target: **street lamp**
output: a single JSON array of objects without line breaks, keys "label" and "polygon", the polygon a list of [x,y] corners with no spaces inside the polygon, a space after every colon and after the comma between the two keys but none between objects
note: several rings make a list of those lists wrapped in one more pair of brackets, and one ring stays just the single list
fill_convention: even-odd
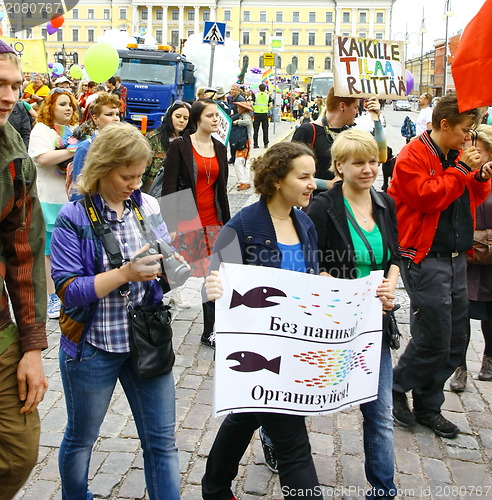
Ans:
[{"label": "street lamp", "polygon": [[443,89],[443,96],[446,95],[447,73],[447,68],[448,58],[447,54],[448,48],[448,27],[449,17],[455,15],[451,9],[451,0],[445,0],[445,5],[444,10],[443,19],[445,19],[445,35],[444,58],[444,66]]},{"label": "street lamp", "polygon": [[425,26],[425,21],[424,8],[423,8],[421,24],[420,32],[421,36],[421,46],[420,67],[419,89],[419,93],[422,94],[423,69],[423,59],[424,45],[423,41],[424,35],[427,31],[426,27]]},{"label": "street lamp", "polygon": [[78,64],[78,54],[75,49],[73,52],[66,52],[64,44],[62,44],[62,49],[54,53],[54,60],[63,65],[65,69],[67,64]]},{"label": "street lamp", "polygon": [[412,32],[408,32],[408,22],[406,25],[406,29],[405,33],[401,32],[394,33],[393,36],[396,40],[397,35],[403,35],[404,37],[404,62],[406,68],[407,54],[407,47],[410,42],[410,35],[414,35],[419,36],[419,33]]}]

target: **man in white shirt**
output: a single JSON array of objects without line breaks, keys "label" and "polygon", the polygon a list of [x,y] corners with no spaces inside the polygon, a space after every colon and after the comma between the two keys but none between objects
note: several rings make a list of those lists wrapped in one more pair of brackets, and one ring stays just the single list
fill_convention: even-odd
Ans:
[{"label": "man in white shirt", "polygon": [[427,130],[432,130],[432,109],[430,106],[433,97],[430,93],[425,93],[420,96],[418,101],[420,106],[421,110],[418,117],[416,125],[416,135],[417,137]]}]

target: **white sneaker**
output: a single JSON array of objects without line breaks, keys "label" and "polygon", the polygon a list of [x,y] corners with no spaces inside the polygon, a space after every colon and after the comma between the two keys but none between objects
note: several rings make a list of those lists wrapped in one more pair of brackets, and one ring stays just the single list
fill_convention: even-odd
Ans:
[{"label": "white sneaker", "polygon": [[177,307],[184,309],[190,308],[191,306],[190,302],[189,302],[185,299],[183,297],[179,288],[176,288],[171,291],[171,299]]},{"label": "white sneaker", "polygon": [[57,295],[53,294],[49,296],[48,302],[47,315],[49,319],[58,319],[60,315],[60,308],[61,304],[59,299]]}]

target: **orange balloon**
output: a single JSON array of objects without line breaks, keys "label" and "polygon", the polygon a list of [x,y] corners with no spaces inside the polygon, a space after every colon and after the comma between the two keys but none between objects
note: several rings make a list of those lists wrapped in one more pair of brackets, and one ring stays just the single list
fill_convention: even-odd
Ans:
[{"label": "orange balloon", "polygon": [[64,17],[61,15],[54,15],[51,19],[51,25],[55,28],[59,28],[63,25],[64,21]]},{"label": "orange balloon", "polygon": [[3,36],[3,31],[1,27],[0,28],[0,36]]}]

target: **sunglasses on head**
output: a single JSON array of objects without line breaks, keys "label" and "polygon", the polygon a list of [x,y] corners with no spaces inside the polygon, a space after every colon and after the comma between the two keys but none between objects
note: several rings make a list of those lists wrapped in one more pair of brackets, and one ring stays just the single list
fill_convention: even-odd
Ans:
[{"label": "sunglasses on head", "polygon": [[189,103],[181,100],[177,100],[173,102],[172,106],[183,106],[187,108],[188,109],[192,108],[191,107]]},{"label": "sunglasses on head", "polygon": [[54,87],[50,92],[50,94],[59,93],[59,94],[63,93],[67,93],[71,95],[72,93],[72,91],[70,89],[58,87]]}]

